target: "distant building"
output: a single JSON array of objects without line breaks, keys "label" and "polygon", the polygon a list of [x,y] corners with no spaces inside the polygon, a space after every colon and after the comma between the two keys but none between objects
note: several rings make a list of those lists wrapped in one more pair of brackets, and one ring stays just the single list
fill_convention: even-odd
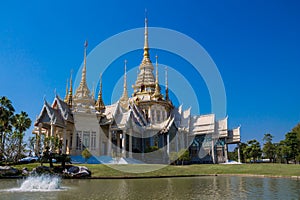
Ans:
[{"label": "distant building", "polygon": [[240,141],[240,133],[239,128],[229,130],[227,126],[227,117],[217,122],[214,114],[192,116],[189,109],[183,111],[181,106],[175,107],[169,97],[167,79],[166,84],[165,95],[162,94],[158,79],[157,58],[156,59],[156,72],[154,77],[153,72],[155,68],[150,59],[148,40],[148,32],[147,19],[145,19],[145,32],[144,51],[142,61],[139,67],[139,73],[133,87],[134,91],[131,97],[128,96],[126,78],[126,61],[125,68],[123,94],[117,102],[111,105],[105,105],[102,99],[102,77],[100,81],[100,88],[97,99],[91,93],[86,82],[86,56],[87,42],[84,47],[84,65],[82,71],[81,82],[73,95],[72,77],[70,81],[70,89],[67,85],[66,94],[64,100],[57,96],[51,105],[46,101],[35,123],[35,128],[33,132],[38,138],[36,148],[40,149],[39,139],[42,135],[48,139],[43,146],[50,145],[48,146],[53,147],[55,141],[48,138],[56,138],[59,144],[61,152],[73,155],[80,155],[84,148],[88,148],[94,156],[99,156],[106,155],[110,156],[118,154],[123,157],[134,158],[149,163],[165,163],[169,162],[169,155],[173,152],[178,152],[182,149],[188,149],[190,153],[190,158],[193,163],[222,163],[227,161],[227,144],[238,144]]}]

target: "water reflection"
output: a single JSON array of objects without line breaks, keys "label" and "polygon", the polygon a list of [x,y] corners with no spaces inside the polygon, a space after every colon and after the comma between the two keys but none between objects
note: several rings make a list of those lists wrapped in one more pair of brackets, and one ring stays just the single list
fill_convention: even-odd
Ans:
[{"label": "water reflection", "polygon": [[20,180],[0,180],[0,195],[1,199],[84,199],[263,199],[300,199],[300,180],[269,178],[241,177],[213,177],[175,178],[149,179],[134,179],[112,180],[108,179],[100,180],[62,180],[62,186],[69,189],[66,191],[44,192],[9,192],[9,188],[17,187],[20,183]]}]

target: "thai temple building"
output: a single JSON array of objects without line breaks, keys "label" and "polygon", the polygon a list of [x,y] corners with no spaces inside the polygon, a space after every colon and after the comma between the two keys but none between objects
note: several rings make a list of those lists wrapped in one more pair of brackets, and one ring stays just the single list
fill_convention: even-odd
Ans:
[{"label": "thai temple building", "polygon": [[[60,98],[57,94],[51,105],[45,100],[40,113],[35,122],[33,133],[37,136],[36,154],[40,156],[42,146],[49,146],[51,150],[57,144],[60,153],[65,153],[74,156],[79,156],[86,147],[95,156],[117,156],[135,159],[147,163],[170,163],[174,152],[179,152],[183,149],[188,149],[191,163],[223,163],[228,160],[227,153],[229,144],[240,144],[240,128],[229,130],[227,124],[228,117],[217,121],[214,114],[192,116],[190,109],[184,111],[181,106],[175,107],[169,97],[167,74],[166,77],[164,95],[162,94],[158,78],[158,71],[157,56],[154,65],[150,59],[148,39],[148,26],[146,17],[145,22],[144,44],[142,60],[139,66],[139,72],[133,88],[133,95],[128,95],[126,75],[126,60],[125,65],[123,93],[119,100],[111,105],[104,105],[102,93],[102,79],[100,75],[100,85],[97,97],[90,90],[87,85],[86,74],[88,67],[86,61],[87,42],[84,46],[84,61],[80,85],[74,91],[72,85],[72,77],[67,85],[65,99]],[[45,144],[39,144],[43,136]]]}]

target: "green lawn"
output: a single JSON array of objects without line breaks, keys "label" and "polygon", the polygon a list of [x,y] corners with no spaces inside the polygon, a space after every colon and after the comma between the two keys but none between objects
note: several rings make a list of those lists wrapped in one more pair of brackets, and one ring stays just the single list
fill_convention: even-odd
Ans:
[{"label": "green lawn", "polygon": [[[87,167],[92,171],[92,177],[139,177],[144,176],[148,177],[157,176],[176,176],[199,175],[226,174],[234,174],[257,175],[280,176],[300,176],[300,165],[288,164],[253,164],[231,165],[223,165],[221,164],[217,165],[210,164],[196,165],[174,166],[152,165],[131,164],[125,165],[121,165],[85,164],[80,164]],[[35,167],[39,165],[37,162],[33,164],[19,165],[13,166],[20,169],[26,167],[30,170]],[[150,171],[146,173],[136,173],[137,172],[143,172],[145,171]],[[161,168],[161,169],[153,171],[156,168]],[[49,163],[44,165],[49,166]],[[136,172],[134,173],[129,173],[131,172]]]}]

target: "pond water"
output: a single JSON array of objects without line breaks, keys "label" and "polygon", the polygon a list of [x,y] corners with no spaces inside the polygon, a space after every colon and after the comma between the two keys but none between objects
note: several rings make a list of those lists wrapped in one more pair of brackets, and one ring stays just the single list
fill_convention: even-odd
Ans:
[{"label": "pond water", "polygon": [[[218,176],[208,176],[206,177],[178,178],[139,179],[75,179],[66,179],[59,181],[55,178],[49,181],[45,180],[28,180],[26,183],[25,180],[4,179],[0,180],[0,199],[66,199],[141,199],[218,199],[300,199],[300,180],[272,178],[240,177]],[[42,186],[44,187],[37,186],[36,183],[45,184],[49,184],[50,187]]]}]

